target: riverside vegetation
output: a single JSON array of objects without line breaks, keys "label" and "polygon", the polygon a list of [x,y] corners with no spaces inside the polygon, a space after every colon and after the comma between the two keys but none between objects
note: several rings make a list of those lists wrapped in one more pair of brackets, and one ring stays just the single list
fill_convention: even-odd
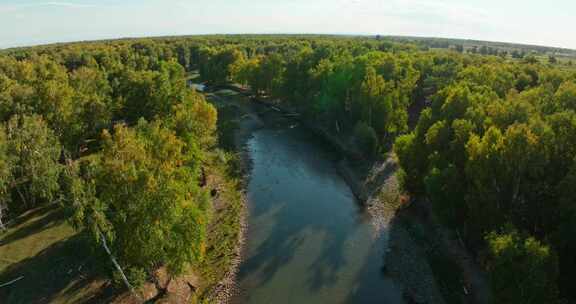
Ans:
[{"label": "riverside vegetation", "polygon": [[[155,278],[158,269],[165,269],[172,278],[192,271],[201,276],[197,301],[209,300],[216,285],[232,262],[240,231],[241,202],[233,155],[218,149],[216,109],[187,87],[187,72],[199,71],[201,80],[211,87],[235,84],[268,101],[297,111],[301,118],[353,148],[356,157],[378,160],[393,149],[399,161],[401,186],[413,197],[426,200],[443,224],[461,235],[464,243],[488,273],[496,303],[551,303],[576,300],[572,284],[576,270],[576,197],[572,189],[576,183],[576,71],[569,60],[558,61],[544,49],[535,49],[533,54],[514,55],[510,49],[475,52],[455,44],[452,49],[440,49],[421,41],[401,41],[389,38],[310,36],[205,36],[87,42],[5,50],[0,54],[0,206],[2,225],[33,209],[57,202],[70,223],[87,238],[99,263],[128,288],[138,287]],[[214,208],[210,180],[220,180],[229,191],[230,206]],[[11,291],[0,290],[0,294],[16,301]]]}]

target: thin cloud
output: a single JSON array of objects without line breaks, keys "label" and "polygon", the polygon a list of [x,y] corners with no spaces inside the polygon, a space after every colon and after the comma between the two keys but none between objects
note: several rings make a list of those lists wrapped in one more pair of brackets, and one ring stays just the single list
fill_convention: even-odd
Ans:
[{"label": "thin cloud", "polygon": [[91,8],[98,7],[98,5],[94,4],[72,3],[74,2],[46,2],[42,3],[39,3],[35,5],[38,6],[56,6],[74,8]]},{"label": "thin cloud", "polygon": [[0,5],[0,13],[5,12],[12,12],[24,10],[32,8],[41,7],[56,7],[77,9],[86,8],[94,8],[99,7],[99,5],[86,3],[65,2],[49,1],[47,2],[32,3],[22,4],[12,4]]}]

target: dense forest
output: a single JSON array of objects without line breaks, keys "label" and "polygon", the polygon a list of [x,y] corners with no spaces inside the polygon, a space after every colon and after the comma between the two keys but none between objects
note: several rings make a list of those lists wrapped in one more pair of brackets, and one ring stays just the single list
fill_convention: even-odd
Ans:
[{"label": "dense forest", "polygon": [[386,39],[316,36],[207,36],[90,42],[5,50],[0,55],[0,186],[1,192],[0,219],[3,223],[31,208],[56,201],[66,209],[74,226],[90,233],[95,246],[106,245],[128,275],[125,280],[136,286],[158,267],[165,266],[176,276],[189,265],[202,262],[206,253],[207,226],[212,216],[209,192],[202,186],[203,166],[209,166],[217,147],[215,109],[200,94],[188,89],[188,74],[197,71],[208,88],[235,85],[259,98],[293,109],[309,121],[354,147],[364,159],[377,159],[393,149],[399,161],[402,185],[414,200],[426,200],[445,225],[459,232],[465,244],[489,274],[497,303],[551,303],[576,300],[572,283],[576,278],[576,197],[572,188],[576,183],[576,71],[570,63],[500,52],[462,52],[457,49],[438,49]]},{"label": "dense forest", "polygon": [[187,88],[185,68],[170,58],[146,53],[147,49],[132,44],[118,45],[100,44],[28,50],[0,58],[0,110],[3,122],[0,133],[2,152],[2,220],[6,221],[18,214],[41,205],[57,202],[68,211],[70,222],[76,227],[90,233],[95,244],[103,245],[114,261],[128,286],[141,284],[152,270],[165,265],[172,275],[180,274],[192,263],[200,263],[204,258],[207,226],[210,216],[209,192],[201,187],[201,175],[215,141],[216,110],[204,98]]}]

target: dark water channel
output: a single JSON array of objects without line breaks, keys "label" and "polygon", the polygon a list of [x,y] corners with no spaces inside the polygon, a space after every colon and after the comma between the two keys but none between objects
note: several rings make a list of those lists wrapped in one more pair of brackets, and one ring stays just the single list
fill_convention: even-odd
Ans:
[{"label": "dark water channel", "polygon": [[233,302],[244,303],[402,303],[400,288],[383,272],[384,254],[386,250],[386,233],[375,233],[369,218],[357,203],[349,188],[337,172],[335,166],[336,155],[304,128],[288,125],[279,127],[265,127],[254,132],[247,143],[248,154],[253,163],[248,188],[249,209],[247,243],[244,258],[239,273],[240,296]]}]

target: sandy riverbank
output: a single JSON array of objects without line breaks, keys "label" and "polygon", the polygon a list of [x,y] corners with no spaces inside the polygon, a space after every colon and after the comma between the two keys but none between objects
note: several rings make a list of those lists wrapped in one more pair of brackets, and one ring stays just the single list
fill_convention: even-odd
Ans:
[{"label": "sandy riverbank", "polygon": [[244,255],[247,228],[247,218],[248,214],[247,207],[246,187],[249,177],[251,166],[251,160],[246,149],[246,144],[252,133],[254,131],[263,126],[263,123],[252,108],[252,105],[240,103],[228,97],[217,94],[208,94],[207,98],[220,112],[225,108],[232,108],[234,115],[228,118],[237,125],[233,132],[233,142],[234,150],[237,154],[239,158],[238,162],[240,167],[241,176],[242,200],[242,206],[240,216],[240,225],[236,247],[234,249],[234,258],[230,264],[228,270],[224,276],[214,289],[209,297],[210,303],[229,303],[235,294],[239,292],[237,284],[237,274]]}]

